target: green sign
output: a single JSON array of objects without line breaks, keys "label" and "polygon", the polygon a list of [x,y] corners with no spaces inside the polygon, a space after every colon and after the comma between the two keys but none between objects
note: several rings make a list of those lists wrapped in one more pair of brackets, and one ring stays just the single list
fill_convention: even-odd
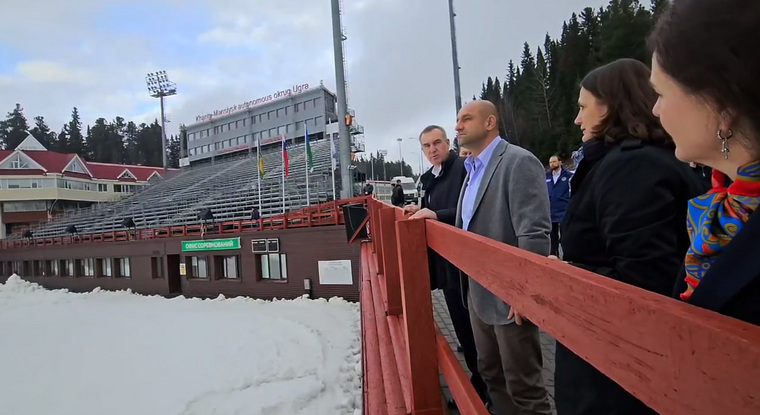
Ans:
[{"label": "green sign", "polygon": [[189,251],[204,251],[227,250],[240,249],[241,247],[240,237],[235,238],[191,241],[182,241],[182,251],[186,252]]}]

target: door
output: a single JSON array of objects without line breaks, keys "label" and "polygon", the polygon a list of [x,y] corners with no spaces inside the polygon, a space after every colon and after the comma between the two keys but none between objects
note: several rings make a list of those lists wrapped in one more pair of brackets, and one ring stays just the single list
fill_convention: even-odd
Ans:
[{"label": "door", "polygon": [[170,294],[175,294],[179,295],[182,294],[181,278],[180,271],[180,255],[167,255],[167,266],[168,270],[167,272],[168,282]]}]

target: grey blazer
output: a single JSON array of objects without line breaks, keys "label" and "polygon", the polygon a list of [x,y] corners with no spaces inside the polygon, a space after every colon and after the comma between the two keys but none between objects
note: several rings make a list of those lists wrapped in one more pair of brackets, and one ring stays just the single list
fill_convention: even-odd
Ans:
[{"label": "grey blazer", "polygon": [[[533,154],[522,148],[511,144],[498,137],[499,142],[485,168],[481,182],[476,194],[474,213],[467,230],[516,247],[545,256],[550,253],[550,238],[551,226],[549,201],[545,186],[545,171],[539,160]],[[496,325],[511,324],[515,319],[507,319],[511,307],[470,277],[465,280],[469,287],[469,296],[463,291],[469,307],[473,307],[478,316],[487,324]],[[469,173],[461,190],[457,209],[456,226],[462,229],[462,200],[469,181]]]}]

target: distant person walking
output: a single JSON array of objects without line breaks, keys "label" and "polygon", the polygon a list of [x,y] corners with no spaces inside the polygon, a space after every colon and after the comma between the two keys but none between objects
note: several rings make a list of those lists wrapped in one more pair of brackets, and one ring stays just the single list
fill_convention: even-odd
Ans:
[{"label": "distant person walking", "polygon": [[397,180],[393,188],[392,194],[391,201],[394,206],[403,207],[405,204],[405,197],[402,185],[400,180]]},{"label": "distant person walking", "polygon": [[558,155],[553,155],[549,161],[549,171],[546,175],[546,182],[549,196],[552,227],[551,232],[551,255],[559,256],[559,248],[561,239],[560,228],[561,223],[570,200],[570,181],[572,174],[562,166],[562,161]]}]

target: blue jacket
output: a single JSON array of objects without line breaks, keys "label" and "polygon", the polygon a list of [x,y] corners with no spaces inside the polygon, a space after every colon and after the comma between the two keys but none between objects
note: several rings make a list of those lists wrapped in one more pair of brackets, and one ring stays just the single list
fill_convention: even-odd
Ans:
[{"label": "blue jacket", "polygon": [[562,168],[556,184],[553,181],[552,171],[547,172],[546,177],[546,181],[550,203],[551,223],[561,223],[570,200],[571,193],[570,186],[570,180],[573,175],[568,171]]}]

